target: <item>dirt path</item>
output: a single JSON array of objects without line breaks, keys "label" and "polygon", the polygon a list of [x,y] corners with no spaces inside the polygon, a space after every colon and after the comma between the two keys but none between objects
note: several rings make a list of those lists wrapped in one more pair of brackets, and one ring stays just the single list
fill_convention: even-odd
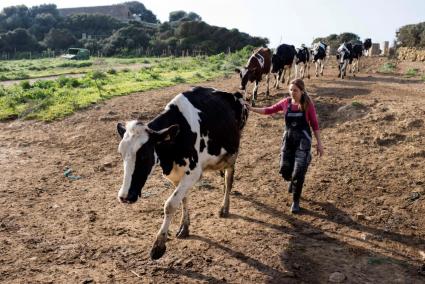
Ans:
[{"label": "dirt path", "polygon": [[[124,206],[115,199],[122,180],[121,159],[117,152],[119,138],[115,131],[116,123],[142,115],[147,121],[157,115],[172,97],[191,86],[183,85],[116,98],[57,122],[14,121],[0,124],[0,282],[7,283],[325,283],[332,277],[343,276],[345,283],[424,283],[425,233],[425,125],[425,90],[423,81],[396,76],[385,76],[373,73],[381,62],[369,60],[366,69],[358,77],[345,80],[336,79],[336,68],[326,68],[325,77],[306,80],[307,87],[317,106],[326,154],[321,160],[315,156],[309,170],[302,202],[303,214],[289,215],[290,197],[278,172],[279,152],[283,121],[280,115],[266,117],[251,113],[243,138],[230,207],[231,217],[223,220],[217,216],[222,197],[222,178],[215,172],[208,173],[190,193],[191,236],[184,240],[175,239],[180,213],[173,221],[166,254],[158,261],[149,260],[149,250],[162,221],[162,205],[171,192],[171,186],[161,175],[159,167],[144,188],[145,197],[133,206]],[[202,84],[235,92],[238,83],[236,76]],[[268,99],[264,97],[264,88],[260,88],[258,105],[269,105],[288,95],[286,89],[274,91]],[[82,179],[70,180],[63,175],[66,166]]]}]

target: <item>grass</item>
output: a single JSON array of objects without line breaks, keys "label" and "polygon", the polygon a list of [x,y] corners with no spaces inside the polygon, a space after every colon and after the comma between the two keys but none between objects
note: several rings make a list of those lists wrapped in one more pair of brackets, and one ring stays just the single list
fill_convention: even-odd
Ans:
[{"label": "grass", "polygon": [[386,63],[380,67],[378,71],[381,73],[387,74],[391,74],[395,72],[396,66],[396,64],[391,62],[388,62]]},{"label": "grass", "polygon": [[351,104],[353,107],[360,108],[364,107],[364,104],[360,102],[356,101],[353,101]]},{"label": "grass", "polygon": [[[234,67],[243,65],[249,56],[251,49],[247,48],[237,53],[228,55],[222,54],[206,57],[165,58],[149,59],[150,64],[147,68],[137,69],[124,68],[119,71],[111,67],[110,63],[125,62],[146,62],[146,58],[134,58],[130,61],[125,59],[107,58],[97,62],[72,64],[65,68],[61,59],[56,61],[43,59],[39,60],[16,62],[18,67],[10,65],[1,67],[27,74],[26,78],[31,77],[30,68],[36,66],[46,66],[45,72],[58,71],[49,75],[61,74],[62,69],[80,68],[86,70],[86,74],[81,78],[60,77],[54,80],[40,80],[33,83],[24,81],[9,87],[0,86],[0,120],[20,118],[49,121],[67,116],[78,110],[116,96],[166,87],[183,83],[193,84],[233,73]],[[100,64],[103,68],[103,72],[97,68]]]},{"label": "grass", "polygon": [[405,75],[407,76],[405,77],[409,77],[409,78],[417,76],[419,72],[419,69],[415,68],[411,68],[407,70]]}]

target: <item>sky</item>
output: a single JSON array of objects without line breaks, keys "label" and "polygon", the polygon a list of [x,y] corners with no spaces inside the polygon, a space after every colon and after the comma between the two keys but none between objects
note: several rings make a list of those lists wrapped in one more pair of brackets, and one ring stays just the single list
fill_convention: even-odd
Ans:
[{"label": "sky", "polygon": [[[345,32],[352,32],[358,35],[361,39],[372,38],[372,42],[394,41],[397,28],[409,24],[414,24],[425,21],[425,0],[304,0],[300,1],[292,0],[145,0],[139,0],[145,7],[153,12],[161,22],[168,21],[169,12],[180,10],[197,13],[207,24],[223,27],[230,29],[234,28],[254,36],[267,37],[270,42],[269,47],[273,48],[282,43],[292,44],[299,47],[302,43],[309,45],[315,37],[325,37],[331,34],[339,34]],[[126,2],[125,0],[0,0],[0,8],[21,4],[31,7],[37,5],[54,3],[59,8],[110,5]]]}]

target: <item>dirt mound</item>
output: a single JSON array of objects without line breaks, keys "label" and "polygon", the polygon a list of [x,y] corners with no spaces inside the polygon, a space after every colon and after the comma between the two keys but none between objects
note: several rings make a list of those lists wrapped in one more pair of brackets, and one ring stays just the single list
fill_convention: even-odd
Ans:
[{"label": "dirt mound", "polygon": [[[337,79],[336,68],[327,66],[324,77],[306,80],[306,86],[317,107],[326,155],[320,159],[315,155],[308,173],[302,201],[303,213],[295,216],[289,213],[290,198],[286,185],[278,174],[279,153],[283,123],[282,115],[266,117],[251,113],[243,135],[230,208],[230,218],[222,219],[216,216],[222,199],[223,178],[216,172],[207,173],[188,195],[191,218],[190,238],[182,240],[173,237],[178,228],[179,214],[174,218],[166,254],[158,261],[149,260],[149,250],[162,221],[163,204],[173,189],[157,169],[144,188],[142,199],[132,206],[124,206],[115,199],[124,174],[117,150],[119,139],[115,129],[117,122],[141,116],[147,122],[161,111],[172,97],[191,86],[183,85],[116,98],[62,120],[50,123],[15,121],[0,124],[0,252],[0,283],[297,283],[367,283],[421,283],[425,281],[423,270],[425,251],[425,202],[424,139],[425,90],[422,82],[392,75],[383,76],[374,73],[383,62],[369,58],[364,61],[364,71],[355,78]],[[208,82],[203,85],[235,92],[239,84],[237,76]],[[286,90],[273,90],[267,99],[260,85],[258,105],[270,105],[288,95]]]}]

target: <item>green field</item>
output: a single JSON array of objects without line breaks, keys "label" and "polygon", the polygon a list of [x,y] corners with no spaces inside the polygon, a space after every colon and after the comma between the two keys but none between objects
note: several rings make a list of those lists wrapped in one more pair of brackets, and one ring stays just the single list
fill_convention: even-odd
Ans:
[{"label": "green field", "polygon": [[252,47],[247,47],[237,53],[216,55],[208,57],[156,58],[133,58],[129,59],[111,58],[94,59],[86,61],[68,61],[61,59],[49,59],[6,61],[0,61],[0,78],[15,79],[25,79],[75,73],[85,73],[81,78],[69,78],[62,76],[53,80],[39,80],[32,83],[26,80],[12,86],[6,87],[0,85],[0,120],[22,118],[44,120],[49,121],[69,115],[78,110],[112,97],[185,83],[196,83],[233,73],[235,67],[243,65],[252,51]]}]

